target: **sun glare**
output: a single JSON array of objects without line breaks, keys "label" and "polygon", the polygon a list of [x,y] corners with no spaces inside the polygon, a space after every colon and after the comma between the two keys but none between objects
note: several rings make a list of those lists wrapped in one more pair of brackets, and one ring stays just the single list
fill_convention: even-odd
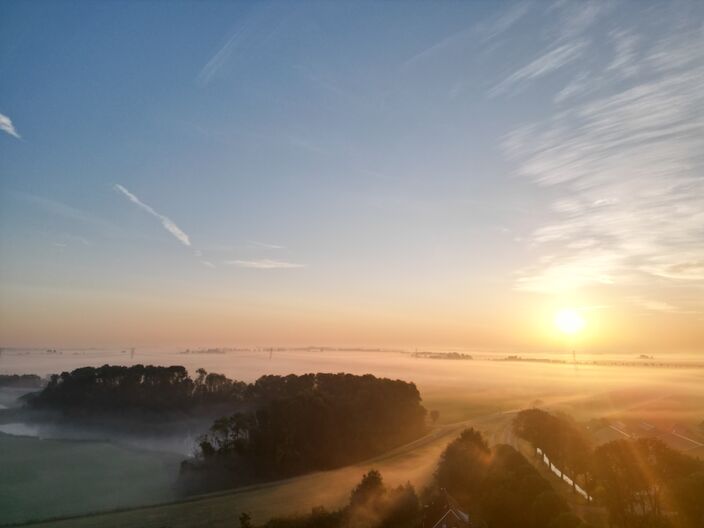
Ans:
[{"label": "sun glare", "polygon": [[584,319],[576,310],[570,309],[561,309],[555,314],[554,323],[557,329],[566,334],[571,335],[577,334],[579,332],[585,327],[586,323]]}]

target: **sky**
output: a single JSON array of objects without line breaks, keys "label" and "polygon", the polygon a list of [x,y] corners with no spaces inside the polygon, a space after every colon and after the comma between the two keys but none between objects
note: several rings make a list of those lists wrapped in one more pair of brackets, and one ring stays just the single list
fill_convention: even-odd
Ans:
[{"label": "sky", "polygon": [[574,347],[552,325],[553,313],[566,306],[577,310],[587,322],[577,346],[592,351],[701,351],[704,346],[704,2],[164,2],[4,2],[0,4],[0,345],[7,347],[338,345],[550,350]]}]

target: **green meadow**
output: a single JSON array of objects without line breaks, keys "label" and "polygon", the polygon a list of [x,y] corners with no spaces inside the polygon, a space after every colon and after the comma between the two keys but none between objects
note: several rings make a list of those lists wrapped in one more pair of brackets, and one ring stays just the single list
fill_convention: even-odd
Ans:
[{"label": "green meadow", "polygon": [[36,519],[79,514],[96,511],[174,500],[173,485],[182,457],[178,455],[127,448],[107,442],[41,439],[23,436],[11,436],[0,433],[0,449],[3,461],[0,477],[0,524],[9,524]]}]

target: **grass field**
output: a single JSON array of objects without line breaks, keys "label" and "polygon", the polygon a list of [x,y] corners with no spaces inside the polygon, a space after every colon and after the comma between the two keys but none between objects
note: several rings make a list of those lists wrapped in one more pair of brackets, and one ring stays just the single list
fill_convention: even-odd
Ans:
[{"label": "grass field", "polygon": [[[336,470],[310,474],[286,480],[242,488],[231,491],[205,495],[185,501],[74,518],[31,524],[36,527],[49,528],[115,528],[127,526],[139,526],[145,528],[183,528],[197,526],[207,526],[215,528],[236,526],[238,517],[243,512],[250,512],[255,522],[261,522],[273,517],[309,512],[313,507],[322,505],[328,508],[336,508],[347,502],[351,490],[368,470],[374,468],[380,470],[387,484],[398,485],[409,481],[420,489],[431,477],[440,454],[448,442],[471,423],[461,422],[435,428],[429,435],[377,458]],[[503,419],[499,413],[475,419],[471,424],[489,433]]]},{"label": "grass field", "polygon": [[0,458],[2,462],[0,473],[0,524],[65,515],[172,500],[174,496],[172,488],[178,469],[181,456],[126,448],[106,442],[49,440],[0,434]]},{"label": "grass field", "polygon": [[[554,365],[484,361],[453,362],[433,360],[414,360],[391,354],[362,358],[346,354],[345,370],[367,372],[417,381],[427,409],[440,411],[438,425],[431,435],[376,459],[341,469],[170,503],[170,488],[180,457],[170,457],[160,466],[158,455],[122,449],[110,444],[85,444],[85,457],[73,443],[42,443],[37,447],[16,448],[17,456],[3,446],[8,437],[0,438],[0,459],[12,457],[13,473],[0,473],[0,523],[18,519],[18,512],[31,512],[31,517],[63,516],[139,504],[153,505],[78,517],[39,522],[32,525],[48,528],[73,528],[138,526],[148,528],[190,528],[196,526],[233,527],[242,512],[249,512],[257,524],[272,517],[309,512],[314,505],[335,508],[347,501],[350,490],[371,467],[380,470],[388,484],[395,485],[411,481],[418,489],[431,476],[442,448],[466,425],[475,425],[494,443],[508,441],[501,434],[512,415],[499,413],[538,404],[553,411],[563,411],[582,421],[603,417],[622,420],[649,421],[668,431],[677,424],[692,431],[701,423],[704,400],[700,369],[655,369]],[[34,483],[31,475],[41,466],[46,474]],[[316,362],[328,358],[316,353]],[[276,368],[283,370],[292,367],[287,363]],[[72,484],[59,490],[61,482]],[[277,366],[273,359],[266,367]]]}]

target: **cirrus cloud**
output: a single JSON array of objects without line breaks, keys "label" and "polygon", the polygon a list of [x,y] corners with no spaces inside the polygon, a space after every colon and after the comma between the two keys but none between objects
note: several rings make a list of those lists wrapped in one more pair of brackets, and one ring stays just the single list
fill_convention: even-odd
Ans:
[{"label": "cirrus cloud", "polygon": [[191,246],[190,237],[182,230],[169,218],[159,213],[150,206],[143,202],[135,195],[128,190],[123,186],[119,184],[115,184],[113,188],[118,192],[125,196],[129,200],[151,215],[159,220],[164,228],[185,246]]},{"label": "cirrus cloud", "polygon": [[288,269],[301,268],[306,267],[302,264],[294,263],[284,261],[280,261],[268,259],[260,259],[258,260],[235,260],[225,261],[226,264],[244,268],[264,270],[281,269]]},{"label": "cirrus cloud", "polygon": [[703,20],[660,23],[662,34],[642,36],[642,27],[613,27],[611,54],[604,54],[588,76],[582,72],[565,87],[554,87],[555,110],[547,118],[515,127],[505,138],[502,149],[515,166],[516,173],[551,191],[551,218],[536,228],[530,238],[530,246],[537,255],[536,263],[517,272],[516,288],[522,290],[545,293],[558,293],[586,288],[619,288],[624,292],[650,290],[657,284],[658,297],[641,304],[646,309],[667,306],[676,309],[704,309],[701,299],[704,292],[704,178],[704,49],[701,45]]},{"label": "cirrus cloud", "polygon": [[3,114],[0,114],[0,129],[6,133],[18,139],[21,139],[21,137],[17,131],[11,119],[7,116]]}]

